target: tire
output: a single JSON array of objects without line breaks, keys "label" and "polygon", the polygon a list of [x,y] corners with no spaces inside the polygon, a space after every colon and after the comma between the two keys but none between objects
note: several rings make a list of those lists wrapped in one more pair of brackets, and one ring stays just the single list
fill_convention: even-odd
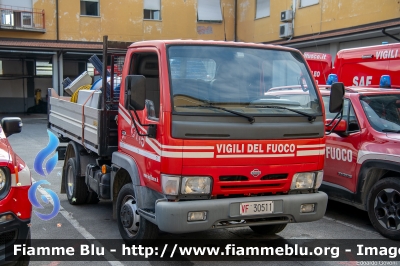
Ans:
[{"label": "tire", "polygon": [[157,238],[159,230],[157,226],[139,215],[137,211],[136,201],[132,183],[129,183],[124,185],[121,189],[118,194],[117,201],[117,218],[119,231],[121,236],[127,244],[139,244],[143,242],[143,240],[149,240]]},{"label": "tire", "polygon": [[369,194],[368,203],[368,212],[369,218],[372,224],[379,233],[388,238],[398,240],[400,239],[400,178],[390,177],[389,178],[385,178],[377,182],[372,188]]},{"label": "tire", "polygon": [[280,232],[286,228],[287,224],[274,224],[272,225],[267,225],[253,226],[249,226],[254,232],[263,235],[272,235]]},{"label": "tire", "polygon": [[[28,266],[30,262],[30,256],[26,255],[21,255],[18,260],[14,266]],[[26,241],[26,247],[30,247],[31,245],[31,235],[30,230],[29,230]]]},{"label": "tire", "polygon": [[76,158],[69,158],[66,165],[65,173],[65,184],[66,192],[68,200],[71,205],[78,205],[86,203],[89,193],[88,188],[85,182],[85,178],[77,175],[76,162]]}]

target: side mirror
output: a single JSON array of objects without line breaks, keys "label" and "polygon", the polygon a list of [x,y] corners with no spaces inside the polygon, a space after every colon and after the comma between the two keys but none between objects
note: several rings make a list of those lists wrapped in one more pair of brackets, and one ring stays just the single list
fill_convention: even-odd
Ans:
[{"label": "side mirror", "polygon": [[[347,121],[343,120],[341,120],[338,124],[337,123],[338,119],[337,119],[332,123],[331,124],[331,119],[327,119],[326,122],[325,131],[331,131],[336,124],[338,125],[334,128],[333,132],[338,133],[345,133],[347,130]],[[330,124],[332,125],[329,125]]]},{"label": "side mirror", "polygon": [[331,90],[329,106],[329,112],[332,113],[336,113],[340,112],[343,108],[344,100],[345,88],[343,84],[343,83],[338,82],[333,84],[332,83]]},{"label": "side mirror", "polygon": [[133,106],[136,110],[143,110],[145,107],[146,90],[145,85],[145,77],[141,75],[129,75],[126,77],[125,84],[125,107],[127,108],[129,104]]},{"label": "side mirror", "polygon": [[16,133],[20,133],[23,125],[21,119],[18,117],[6,117],[1,120],[1,125],[6,136],[7,137],[11,135]]}]

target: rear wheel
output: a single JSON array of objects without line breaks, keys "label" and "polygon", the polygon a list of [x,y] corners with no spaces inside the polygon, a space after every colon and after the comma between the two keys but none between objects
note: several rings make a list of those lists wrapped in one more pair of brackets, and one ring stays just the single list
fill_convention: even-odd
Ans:
[{"label": "rear wheel", "polygon": [[369,195],[368,204],[368,214],[371,221],[376,230],[384,236],[391,239],[400,239],[400,182],[399,178],[389,177],[379,181],[373,186]]},{"label": "rear wheel", "polygon": [[89,193],[84,177],[78,176],[77,172],[76,163],[76,158],[69,158],[66,165],[65,173],[65,182],[66,192],[68,200],[71,205],[77,205],[85,203],[88,197]]},{"label": "rear wheel", "polygon": [[249,226],[254,232],[259,234],[266,235],[272,235],[280,232],[286,228],[287,224],[274,224],[272,225],[267,225],[253,226]]},{"label": "rear wheel", "polygon": [[122,238],[129,244],[138,244],[144,240],[148,240],[157,238],[159,230],[157,226],[139,215],[137,204],[132,184],[128,183],[122,187],[118,195],[117,202],[117,213],[118,227]]}]

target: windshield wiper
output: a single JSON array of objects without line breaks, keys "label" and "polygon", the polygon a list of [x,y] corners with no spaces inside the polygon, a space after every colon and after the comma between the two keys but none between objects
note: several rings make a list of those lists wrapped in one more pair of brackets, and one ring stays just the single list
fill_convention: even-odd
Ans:
[{"label": "windshield wiper", "polygon": [[256,105],[252,106],[248,106],[251,108],[265,108],[278,109],[282,109],[291,111],[302,115],[308,117],[308,121],[312,123],[313,122],[315,121],[316,117],[316,116],[311,115],[301,111],[296,110],[281,106],[262,105],[261,105]]},{"label": "windshield wiper", "polygon": [[193,108],[206,108],[217,109],[225,111],[242,117],[247,118],[247,119],[251,124],[255,122],[255,118],[252,116],[246,115],[242,113],[231,110],[221,107],[210,105],[185,105],[183,106],[177,106],[175,107]]},{"label": "windshield wiper", "polygon": [[400,133],[400,130],[390,129],[382,129],[382,132],[387,132],[396,133]]}]

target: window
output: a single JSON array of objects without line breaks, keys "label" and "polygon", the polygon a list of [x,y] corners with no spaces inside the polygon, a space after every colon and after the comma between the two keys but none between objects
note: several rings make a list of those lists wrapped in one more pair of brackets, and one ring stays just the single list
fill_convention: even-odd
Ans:
[{"label": "window", "polygon": [[161,10],[160,6],[160,0],[144,0],[144,19],[155,20],[161,20],[160,11]]},{"label": "window", "polygon": [[29,13],[23,12],[22,11],[21,16],[22,27],[30,27],[34,26],[32,24],[32,13]]},{"label": "window", "polygon": [[389,94],[386,95],[361,96],[360,101],[369,122],[372,127],[376,130],[382,132],[387,132],[400,133],[400,95],[394,94]]},{"label": "window", "polygon": [[[342,120],[343,120],[347,122],[347,129],[348,133],[356,132],[360,130],[360,129],[356,115],[354,109],[352,105],[348,99],[344,100],[343,112],[343,116]],[[324,102],[326,117],[326,119],[332,119],[335,117],[337,113],[330,113],[329,110],[329,102],[330,98],[325,96],[323,98]]]},{"label": "window", "polygon": [[81,0],[81,15],[92,16],[99,16],[99,0]]},{"label": "window", "polygon": [[14,26],[14,15],[12,10],[2,10],[1,13],[1,24],[3,25],[10,26]]},{"label": "window", "polygon": [[314,5],[319,3],[319,0],[301,0],[300,3],[300,7],[304,7]]},{"label": "window", "polygon": [[51,64],[47,61],[36,61],[36,75],[39,76],[52,76],[52,64]]},{"label": "window", "polygon": [[[236,111],[255,114],[259,116],[281,116],[298,116],[295,112],[262,107],[262,105],[283,105],[312,115],[321,115],[321,106],[315,88],[309,75],[301,75],[301,73],[308,73],[306,62],[300,61],[299,53],[277,50],[271,50],[241,47],[217,47],[202,45],[185,46],[171,45],[168,49],[168,54],[171,85],[172,102],[176,112],[199,113],[216,113],[215,110],[194,107],[202,103],[222,104],[226,108],[232,108]],[[261,88],[268,85],[268,94]],[[271,89],[273,83],[275,87]]]},{"label": "window", "polygon": [[256,19],[265,17],[270,16],[270,0],[256,0]]},{"label": "window", "polygon": [[197,8],[198,21],[206,21],[221,22],[222,20],[222,14],[221,9],[220,0],[198,0],[198,10]]}]

